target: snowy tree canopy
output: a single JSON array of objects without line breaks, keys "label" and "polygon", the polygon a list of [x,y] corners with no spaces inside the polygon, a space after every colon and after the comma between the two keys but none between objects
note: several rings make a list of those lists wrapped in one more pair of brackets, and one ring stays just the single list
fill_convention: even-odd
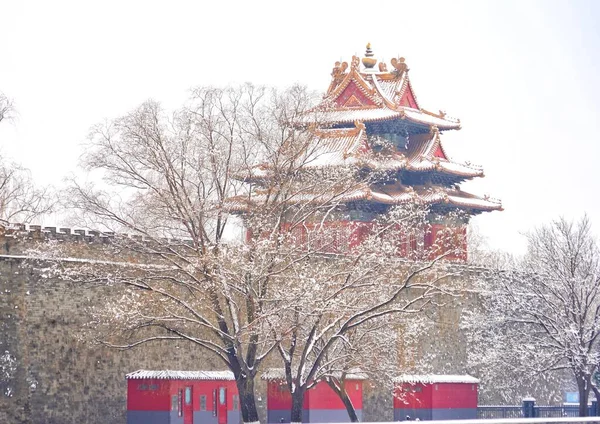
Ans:
[{"label": "snowy tree canopy", "polygon": [[481,368],[483,380],[498,385],[507,384],[511,380],[514,385],[528,385],[530,381],[539,381],[541,388],[547,384],[546,379],[552,378],[554,387],[559,387],[560,381],[567,370],[576,382],[580,395],[580,413],[585,414],[589,391],[593,388],[594,378],[600,359],[600,257],[597,241],[593,236],[589,219],[585,217],[577,222],[561,219],[528,233],[528,252],[517,269],[490,272],[481,286],[482,312],[471,317],[471,327],[477,329],[472,335],[473,348],[472,355],[473,363]]}]

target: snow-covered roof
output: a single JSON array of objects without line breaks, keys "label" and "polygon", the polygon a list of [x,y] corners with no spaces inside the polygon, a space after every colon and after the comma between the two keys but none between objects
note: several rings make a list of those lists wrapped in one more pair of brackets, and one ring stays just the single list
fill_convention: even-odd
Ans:
[{"label": "snow-covered roof", "polygon": [[[374,122],[395,119],[406,119],[425,126],[435,125],[441,130],[458,129],[462,126],[457,119],[437,116],[425,112],[420,110],[406,107],[400,107],[393,109],[383,106],[378,108],[369,108],[333,109],[322,113],[320,117],[323,123],[335,124],[350,123],[357,121],[366,122]],[[312,115],[307,117],[307,120],[312,121]]]},{"label": "snow-covered roof", "polygon": [[[285,380],[285,370],[282,368],[270,368],[265,371],[261,376],[261,380]],[[354,370],[354,371],[346,373],[345,380],[366,380],[367,376],[359,370]],[[341,373],[337,372],[333,375],[341,375]]]},{"label": "snow-covered roof", "polygon": [[[407,186],[406,185],[373,186],[363,185],[336,197],[340,203],[364,200],[389,205],[398,205],[412,203],[421,203],[431,205],[446,205],[464,209],[471,209],[476,212],[502,210],[502,204],[497,200],[486,197],[482,198],[455,188],[436,186]],[[227,208],[232,212],[243,212],[266,201],[266,195],[257,190],[252,196],[238,196],[227,199]],[[311,202],[317,203],[325,201],[323,194],[317,196],[306,193],[297,193],[292,200],[298,203]]]},{"label": "snow-covered roof", "polygon": [[446,383],[469,383],[476,384],[480,382],[480,380],[476,378],[469,375],[443,375],[429,374],[427,375],[401,375],[393,379],[394,382],[399,383],[421,383],[425,384]]},{"label": "snow-covered roof", "polygon": [[[392,60],[392,67],[397,68],[388,73],[386,64],[381,63],[379,73],[370,68],[367,72],[361,71],[359,58],[355,56],[352,60],[350,68],[347,63],[337,63],[332,73],[333,78],[323,104],[325,111],[320,117],[320,123],[348,123],[357,121],[370,122],[386,120],[401,119],[425,126],[435,125],[442,130],[459,129],[461,124],[458,119],[450,118],[441,113],[437,114],[426,111],[420,107],[408,76],[408,69],[404,63],[404,59]],[[314,116],[306,116],[305,121],[314,122]]]},{"label": "snow-covered roof", "polygon": [[183,380],[218,380],[231,381],[235,380],[233,373],[230,371],[188,371],[166,370],[138,370],[126,375],[126,379],[148,379]]},{"label": "snow-covered roof", "polygon": [[[441,143],[439,131],[435,126],[429,134],[416,134],[409,136],[408,148],[386,153],[374,153],[368,142],[364,125],[359,125],[354,128],[316,130],[314,139],[306,147],[306,151],[301,164],[302,168],[310,168],[352,166],[379,171],[392,171],[405,170],[415,172],[436,172],[451,175],[458,180],[479,177],[483,176],[483,169],[478,166],[453,162],[447,158]],[[249,176],[242,176],[241,179],[265,179],[271,177],[272,173],[268,164],[262,164],[252,168]],[[437,151],[442,152],[436,156]]]},{"label": "snow-covered roof", "polygon": [[[306,151],[299,164],[300,168],[353,167],[363,170],[384,171],[393,177],[395,171],[405,171],[415,173],[433,173],[432,178],[425,178],[421,186],[399,183],[422,180],[396,178],[396,184],[361,186],[347,193],[316,194],[299,190],[289,202],[298,204],[307,202],[318,203],[327,202],[331,196],[340,203],[365,200],[390,205],[406,204],[412,202],[466,209],[473,213],[503,209],[499,201],[466,193],[454,187],[464,180],[483,176],[483,169],[468,163],[458,163],[448,159],[440,140],[440,131],[460,128],[460,120],[448,117],[444,112],[434,113],[423,109],[418,103],[408,76],[408,68],[403,58],[393,59],[390,64],[394,69],[387,71],[387,64],[379,63],[379,72],[374,68],[362,69],[360,58],[353,56],[350,66],[345,62],[336,62],[332,75],[332,81],[322,104],[304,115],[302,123],[316,126],[314,141],[307,142]],[[372,134],[367,134],[367,123],[371,122],[400,120],[418,130],[409,135],[406,149],[401,144],[392,149],[382,142],[380,150],[370,137],[387,131],[374,124]],[[227,199],[225,208],[234,213],[244,212],[270,199],[264,190],[257,189],[248,196],[238,196]],[[261,163],[240,179],[253,180],[261,186],[273,176],[273,166]],[[354,122],[355,128],[322,128],[337,124],[345,125]],[[390,137],[379,135],[385,139]]]}]

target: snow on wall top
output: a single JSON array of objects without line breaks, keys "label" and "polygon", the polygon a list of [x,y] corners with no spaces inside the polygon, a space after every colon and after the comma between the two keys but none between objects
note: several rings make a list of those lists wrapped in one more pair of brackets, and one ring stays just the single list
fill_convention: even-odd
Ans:
[{"label": "snow on wall top", "polygon": [[471,383],[476,384],[480,382],[480,380],[476,378],[469,375],[435,375],[402,375],[397,377],[392,380],[397,383],[466,383]]},{"label": "snow on wall top", "polygon": [[187,371],[165,370],[138,370],[126,375],[126,379],[158,379],[181,380],[220,380],[231,381],[235,380],[233,373],[230,371]]}]

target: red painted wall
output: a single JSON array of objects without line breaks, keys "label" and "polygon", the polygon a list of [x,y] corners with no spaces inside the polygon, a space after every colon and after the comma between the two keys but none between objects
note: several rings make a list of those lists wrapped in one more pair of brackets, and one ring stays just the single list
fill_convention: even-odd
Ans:
[{"label": "red painted wall", "polygon": [[[170,381],[166,380],[145,379],[135,380],[128,380],[127,393],[127,410],[163,411],[169,411],[171,407],[170,398]],[[156,386],[157,390],[150,390],[151,386]]]},{"label": "red painted wall", "polygon": [[[340,409],[345,409],[343,403],[331,388],[324,382],[320,382],[306,393],[304,399],[303,408],[308,409],[327,409],[331,410]],[[267,408],[271,410],[291,409],[291,395],[286,384],[283,384],[279,381],[269,381],[267,385]],[[348,380],[345,386],[355,408],[362,409],[362,381]]]},{"label": "red painted wall", "polygon": [[[138,380],[128,380],[127,401],[127,410],[134,410],[157,411],[171,411],[171,396],[178,395],[179,390],[184,391],[186,386],[192,386],[192,406],[194,411],[200,411],[200,396],[205,395],[207,399],[206,406],[207,411],[213,411],[213,390],[223,387],[227,388],[227,410],[233,410],[233,396],[238,394],[237,387],[234,381],[192,380],[165,380],[142,379]],[[157,390],[149,390],[151,385],[158,385]],[[144,386],[148,389],[142,390]]]},{"label": "red painted wall", "polygon": [[431,398],[432,394],[432,386],[427,384],[412,384],[404,383],[394,391],[394,408],[426,409],[430,409],[432,404]]},{"label": "red painted wall", "polygon": [[[307,393],[308,403],[308,409],[346,410],[344,404],[334,391],[324,382],[320,382]],[[352,402],[356,410],[357,409],[362,409],[362,381],[354,381],[350,380],[345,382],[345,387]]]},{"label": "red painted wall", "polygon": [[432,408],[477,408],[477,384],[457,383],[447,383],[445,384],[435,384],[432,394]]},{"label": "red painted wall", "polygon": [[318,228],[323,228],[327,234],[327,240],[313,240],[322,244],[322,246],[313,246],[317,249],[329,253],[345,253],[350,251],[362,243],[368,235],[372,228],[373,224],[368,222],[338,221],[327,221],[322,224],[320,223],[307,223],[302,226],[297,226],[290,230],[289,224],[283,224],[282,232],[292,231],[291,232],[295,238],[297,244],[305,244],[307,241],[307,231],[312,231]]},{"label": "red painted wall", "polygon": [[[404,383],[394,391],[394,408],[417,409],[458,408],[477,408],[478,385],[470,383],[446,383],[424,384],[412,384]],[[400,393],[404,393],[403,397],[399,398]]]},{"label": "red painted wall", "polygon": [[227,390],[227,411],[233,410],[233,396],[238,394],[237,387],[234,381],[202,380],[173,380],[171,386],[171,395],[177,395],[179,390],[185,390],[185,386],[192,386],[192,406],[194,411],[200,411],[200,395],[206,395],[206,411],[212,411],[214,403],[213,391],[219,389],[219,387],[225,387]]},{"label": "red painted wall", "polygon": [[[319,240],[313,238],[313,242],[320,245],[312,245],[315,249],[329,253],[346,253],[351,252],[367,238],[371,232],[374,224],[370,222],[344,221],[327,221],[322,224],[327,233],[327,239]],[[424,243],[425,249],[429,249],[441,240],[442,236],[446,240],[452,243],[451,247],[443,246],[431,252],[430,260],[453,249],[458,245],[459,251],[448,254],[445,259],[449,260],[467,261],[467,251],[466,226],[454,227],[449,227],[443,224],[432,224],[430,232],[424,234]],[[320,223],[308,223],[303,226],[297,226],[291,229],[289,224],[283,223],[282,232],[290,232],[295,238],[295,242],[299,245],[307,243],[308,238],[307,231],[311,231],[321,226]],[[411,257],[417,250],[419,243],[414,234],[409,236],[398,237],[397,255],[401,257]],[[395,231],[402,231],[398,227]]]},{"label": "red painted wall", "polygon": [[[288,389],[286,384],[282,381],[278,380],[270,380],[267,385],[267,410],[284,410],[291,409],[292,402],[291,399],[291,395]],[[305,395],[304,403],[304,407],[307,407],[307,399]]]}]

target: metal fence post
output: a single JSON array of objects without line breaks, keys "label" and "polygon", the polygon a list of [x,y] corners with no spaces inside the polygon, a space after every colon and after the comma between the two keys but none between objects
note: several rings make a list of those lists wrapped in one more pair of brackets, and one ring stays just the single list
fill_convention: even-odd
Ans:
[{"label": "metal fence post", "polygon": [[531,418],[535,417],[535,398],[531,397],[527,397],[529,398],[525,398],[522,400],[523,416],[525,418]]},{"label": "metal fence post", "polygon": [[598,400],[596,399],[591,401],[591,410],[589,415],[592,416],[598,416]]}]

